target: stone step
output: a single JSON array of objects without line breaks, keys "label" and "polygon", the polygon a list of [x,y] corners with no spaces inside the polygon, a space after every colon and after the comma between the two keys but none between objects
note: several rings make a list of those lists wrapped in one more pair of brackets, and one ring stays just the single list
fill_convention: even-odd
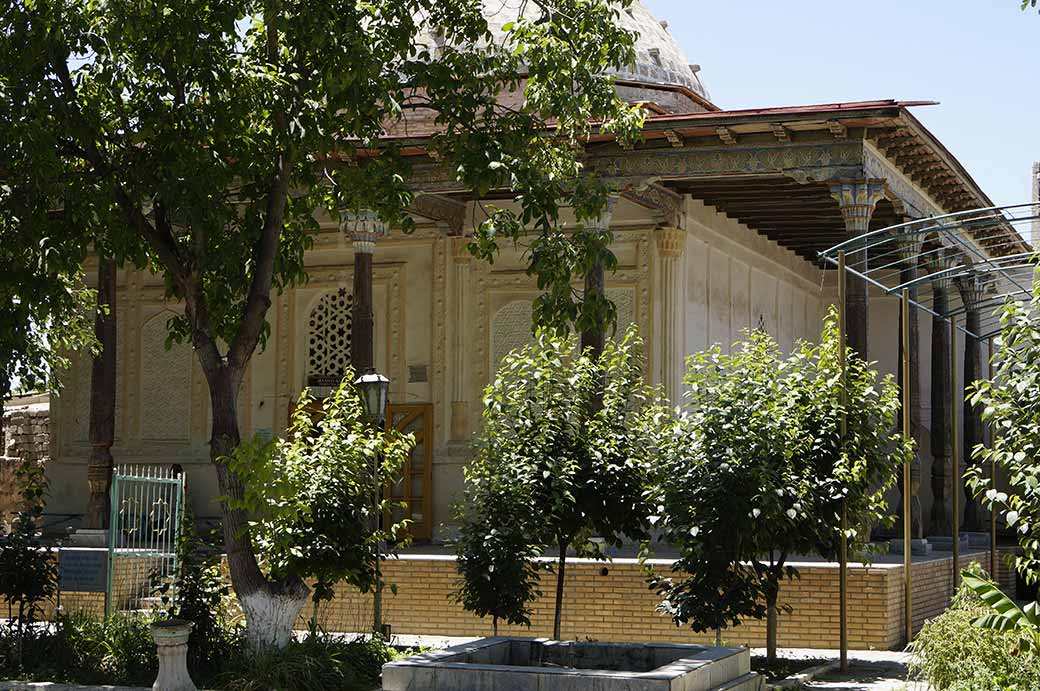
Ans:
[{"label": "stone step", "polygon": [[712,691],[762,691],[765,687],[765,679],[756,673],[748,673],[723,685],[711,690]]}]

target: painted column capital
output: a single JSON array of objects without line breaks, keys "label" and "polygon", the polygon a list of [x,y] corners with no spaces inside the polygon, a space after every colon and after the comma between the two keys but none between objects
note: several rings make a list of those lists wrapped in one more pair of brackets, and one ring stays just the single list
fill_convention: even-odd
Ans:
[{"label": "painted column capital", "polygon": [[834,183],[830,186],[831,196],[838,202],[846,227],[847,232],[851,235],[858,235],[868,231],[870,221],[877,203],[884,197],[884,186],[881,182],[869,180],[860,181],[846,181]]},{"label": "painted column capital", "polygon": [[966,311],[971,316],[976,315],[987,295],[992,294],[995,287],[995,282],[987,276],[973,272],[967,275],[955,277],[954,282],[959,292]]},{"label": "painted column capital", "polygon": [[613,213],[618,197],[617,195],[610,195],[604,208],[598,218],[586,220],[584,223],[586,230],[601,233],[605,233],[609,231]]},{"label": "painted column capital", "polygon": [[388,231],[387,225],[381,221],[376,213],[368,208],[357,211],[346,211],[341,213],[340,229],[345,233],[350,233],[355,253],[374,254],[376,240],[387,235]]},{"label": "painted column capital", "polygon": [[657,249],[660,256],[670,258],[677,258],[684,254],[686,239],[686,231],[678,228],[662,228],[653,232]]},{"label": "painted column capital", "polygon": [[946,246],[929,252],[924,263],[928,271],[928,277],[934,293],[947,293],[953,285],[955,269],[959,266],[959,258],[957,252]]}]

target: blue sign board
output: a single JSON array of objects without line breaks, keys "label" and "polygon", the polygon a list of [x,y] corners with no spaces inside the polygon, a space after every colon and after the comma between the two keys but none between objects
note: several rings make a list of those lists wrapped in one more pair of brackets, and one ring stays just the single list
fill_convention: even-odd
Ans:
[{"label": "blue sign board", "polygon": [[108,549],[84,548],[68,548],[64,547],[59,549],[58,580],[59,590],[70,592],[107,592]]}]

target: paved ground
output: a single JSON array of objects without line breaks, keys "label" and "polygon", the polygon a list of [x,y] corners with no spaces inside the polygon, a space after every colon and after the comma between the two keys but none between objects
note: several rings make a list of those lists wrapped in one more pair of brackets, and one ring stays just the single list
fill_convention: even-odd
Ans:
[{"label": "paved ground", "polygon": [[[927,691],[927,687],[922,684],[906,681],[906,663],[909,655],[901,652],[881,651],[849,651],[850,670],[847,675],[836,671],[807,685],[805,689],[839,691]],[[839,650],[784,649],[778,652],[784,657],[838,659]],[[765,654],[765,649],[753,649],[753,655]]]}]

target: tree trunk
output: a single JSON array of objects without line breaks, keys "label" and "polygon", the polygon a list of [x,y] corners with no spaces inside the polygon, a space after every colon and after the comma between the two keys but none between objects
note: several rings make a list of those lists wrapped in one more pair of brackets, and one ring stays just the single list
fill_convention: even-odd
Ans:
[{"label": "tree trunk", "polygon": [[[247,638],[256,648],[271,647],[282,648],[289,642],[294,624],[309,595],[309,589],[300,578],[291,577],[280,583],[274,583],[265,578],[256,559],[248,532],[248,516],[244,510],[230,508],[226,501],[221,501],[223,531],[231,580],[246,619]],[[237,396],[240,377],[232,376],[226,368],[209,378],[212,413],[212,431],[210,457],[215,466],[221,495],[233,499],[240,499],[245,495],[242,480],[227,466],[226,459],[241,442],[237,416]]]},{"label": "tree trunk", "polygon": [[10,379],[5,375],[0,375],[0,456],[6,455],[7,444],[6,437],[6,429],[4,419],[4,407],[11,393],[11,386]]},{"label": "tree trunk", "polygon": [[568,542],[561,540],[559,544],[559,555],[556,590],[553,633],[553,640],[561,640],[561,631],[563,599],[565,580],[566,556]]},{"label": "tree trunk", "polygon": [[493,637],[497,637],[499,632],[498,629],[498,618],[497,616],[493,616]]},{"label": "tree trunk", "polygon": [[97,313],[95,317],[94,332],[100,350],[92,360],[90,396],[89,431],[91,450],[87,471],[89,494],[86,519],[86,528],[95,530],[107,528],[110,517],[110,490],[113,465],[111,450],[114,441],[116,382],[117,373],[116,264],[112,258],[101,258],[99,262],[97,290]]},{"label": "tree trunk", "polygon": [[773,594],[767,597],[767,611],[766,632],[767,654],[767,664],[772,669],[776,663],[777,657],[777,648],[778,614],[777,607],[778,593],[774,592]]},{"label": "tree trunk", "polygon": [[[581,334],[581,350],[592,359],[598,359],[603,352],[605,339],[605,331],[602,325],[584,330]],[[605,283],[604,267],[602,263],[596,263],[589,270],[585,277],[585,290],[584,295],[587,300],[592,295],[599,296],[604,295]]]}]

